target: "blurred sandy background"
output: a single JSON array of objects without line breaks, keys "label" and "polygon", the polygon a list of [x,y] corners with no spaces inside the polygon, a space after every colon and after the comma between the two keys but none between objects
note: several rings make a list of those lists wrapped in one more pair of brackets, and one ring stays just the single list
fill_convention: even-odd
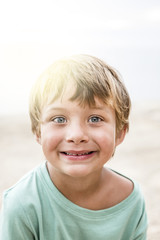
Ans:
[{"label": "blurred sandy background", "polygon": [[123,144],[119,146],[114,157],[110,162],[110,166],[126,175],[136,179],[141,185],[146,201],[149,223],[148,240],[160,240],[160,131],[160,69],[159,65],[160,61],[160,0],[145,0],[123,1],[115,0],[110,1],[104,0],[82,0],[78,1],[72,0],[65,1],[47,0],[30,0],[26,1],[16,0],[9,0],[0,2],[0,30],[1,34],[0,43],[0,149],[1,156],[0,161],[0,206],[2,198],[2,192],[13,184],[28,171],[44,160],[40,147],[35,141],[30,129],[30,123],[27,115],[28,107],[28,98],[31,87],[37,78],[55,59],[74,54],[82,53],[97,56],[116,68],[121,73],[132,100],[139,103],[133,105],[130,131]]},{"label": "blurred sandy background", "polygon": [[[118,148],[114,157],[109,164],[109,166],[122,173],[137,180],[140,184],[145,197],[149,221],[148,236],[149,240],[160,240],[160,220],[159,216],[160,212],[160,142],[159,138],[160,132],[160,102],[151,104],[152,103],[134,105],[132,109],[130,130],[123,144]],[[0,203],[2,204],[2,192],[7,188],[14,184],[21,177],[27,172],[44,160],[40,146],[35,141],[30,129],[29,117],[25,115],[10,115],[6,116],[0,116],[0,150],[1,154],[0,163],[1,164],[0,173],[1,180],[0,183],[0,193],[1,199]]]}]

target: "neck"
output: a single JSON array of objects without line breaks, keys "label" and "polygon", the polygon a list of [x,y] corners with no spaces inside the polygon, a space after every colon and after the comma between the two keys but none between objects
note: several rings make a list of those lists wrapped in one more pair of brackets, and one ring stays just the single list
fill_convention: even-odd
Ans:
[{"label": "neck", "polygon": [[71,177],[67,175],[60,173],[57,170],[53,169],[48,163],[48,170],[52,181],[59,191],[67,198],[74,203],[80,206],[86,205],[83,202],[87,202],[97,194],[102,188],[104,176],[106,172],[106,170],[105,169],[101,169],[87,176],[79,178],[77,177]]}]

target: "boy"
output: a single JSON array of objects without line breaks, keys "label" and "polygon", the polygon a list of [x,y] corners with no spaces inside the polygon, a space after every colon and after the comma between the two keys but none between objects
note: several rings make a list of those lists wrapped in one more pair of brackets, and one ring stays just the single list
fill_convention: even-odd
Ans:
[{"label": "boy", "polygon": [[104,166],[114,154],[116,147],[122,142],[129,127],[128,119],[130,110],[130,99],[126,89],[115,70],[97,58],[86,55],[77,55],[70,58],[57,61],[39,78],[32,90],[30,101],[30,114],[32,126],[32,130],[42,147],[46,161],[28,174],[14,186],[4,193],[3,206],[1,220],[1,239],[6,240],[34,239],[38,240],[92,240],[96,239],[121,240],[146,239],[147,221],[143,197],[136,182]]}]

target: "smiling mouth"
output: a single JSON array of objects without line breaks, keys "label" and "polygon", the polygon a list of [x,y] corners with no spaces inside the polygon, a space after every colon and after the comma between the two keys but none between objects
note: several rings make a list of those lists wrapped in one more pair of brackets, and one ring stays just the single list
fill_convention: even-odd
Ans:
[{"label": "smiling mouth", "polygon": [[93,151],[89,151],[91,152],[77,153],[63,152],[61,152],[67,156],[82,156],[89,155],[93,153]]}]

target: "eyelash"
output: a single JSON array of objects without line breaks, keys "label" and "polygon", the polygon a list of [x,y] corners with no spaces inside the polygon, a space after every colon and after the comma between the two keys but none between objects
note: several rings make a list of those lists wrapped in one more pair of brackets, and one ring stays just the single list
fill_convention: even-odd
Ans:
[{"label": "eyelash", "polygon": [[[61,116],[57,117],[55,117],[50,120],[53,122],[54,122],[58,124],[63,124],[67,122],[67,119],[65,117]],[[101,117],[97,116],[91,116],[88,121],[88,122],[95,123],[102,122],[103,120]],[[91,121],[92,120],[94,121]]]},{"label": "eyelash", "polygon": [[[63,116],[55,117],[55,118],[51,119],[51,121],[56,123],[63,124],[63,123],[66,123],[68,121],[65,119],[65,117],[62,117]],[[60,121],[57,121],[57,120],[60,120]],[[63,122],[61,120],[64,120]],[[60,120],[60,119],[62,119]]]},{"label": "eyelash", "polygon": [[103,121],[103,119],[101,117],[97,116],[92,116],[91,118],[90,116],[89,123],[92,118],[93,119],[95,120],[95,119],[99,121],[91,121],[93,123],[97,123]]}]

